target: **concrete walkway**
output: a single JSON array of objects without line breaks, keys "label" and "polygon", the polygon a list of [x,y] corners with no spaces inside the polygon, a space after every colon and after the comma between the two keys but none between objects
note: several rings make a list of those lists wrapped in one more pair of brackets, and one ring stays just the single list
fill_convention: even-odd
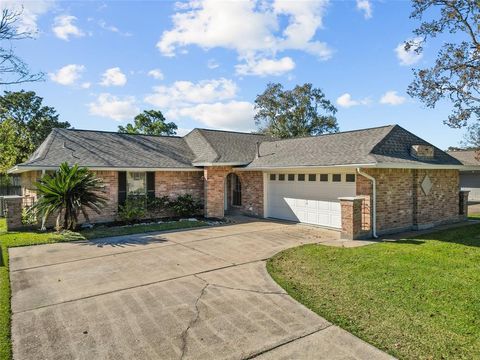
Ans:
[{"label": "concrete walkway", "polygon": [[307,226],[266,221],[252,221],[247,223],[158,234],[145,234],[80,242],[35,246],[10,249],[13,323],[12,328],[14,359],[251,359],[389,359],[389,356],[321,318],[292,299],[267,274],[264,260],[283,249],[307,243],[320,243],[338,246],[360,246],[369,242],[341,241],[337,232]]}]

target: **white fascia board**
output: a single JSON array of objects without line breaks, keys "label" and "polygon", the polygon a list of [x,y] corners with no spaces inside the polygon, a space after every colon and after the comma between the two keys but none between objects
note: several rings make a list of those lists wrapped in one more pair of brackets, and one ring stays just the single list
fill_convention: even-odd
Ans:
[{"label": "white fascia board", "polygon": [[412,164],[392,163],[379,163],[372,167],[377,168],[379,168],[383,169],[387,168],[396,169],[445,169],[460,170],[464,169],[465,165],[458,165],[424,164]]},{"label": "white fascia board", "polygon": [[263,171],[267,172],[272,171],[280,171],[297,170],[295,169],[302,170],[313,170],[317,169],[340,168],[348,168],[367,167],[371,167],[376,164],[349,164],[347,165],[337,165],[315,166],[311,165],[307,166],[292,166],[284,167],[286,166],[278,167],[254,167],[238,168],[234,170],[239,171]]},{"label": "white fascia board", "polygon": [[192,164],[195,166],[202,167],[227,166],[243,166],[248,164],[249,163],[241,162],[227,162],[223,163],[215,162],[197,162]]},{"label": "white fascia board", "polygon": [[[163,171],[181,171],[179,172],[187,171],[202,171],[204,170],[195,167],[189,168],[146,168],[138,167],[130,168],[108,167],[82,166],[81,166],[93,171],[123,171],[140,172]],[[58,169],[58,166],[27,166],[17,165],[7,171],[10,174],[14,174],[31,171],[48,170],[54,170]]]}]

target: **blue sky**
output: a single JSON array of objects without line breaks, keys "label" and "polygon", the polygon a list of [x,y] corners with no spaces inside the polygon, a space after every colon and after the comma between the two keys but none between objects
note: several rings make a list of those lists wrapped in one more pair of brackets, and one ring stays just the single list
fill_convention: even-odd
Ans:
[{"label": "blue sky", "polygon": [[[112,130],[132,120],[134,115],[146,109],[158,109],[179,126],[181,134],[194,127],[217,128],[246,131],[253,130],[253,103],[255,96],[264,90],[268,82],[281,82],[286,89],[307,82],[322,89],[338,109],[337,117],[341,131],[397,123],[442,148],[459,144],[464,130],[452,129],[443,124],[449,113],[449,105],[445,102],[432,111],[405,93],[413,77],[411,68],[432,65],[441,39],[429,43],[421,57],[395,49],[405,40],[410,39],[417,23],[409,18],[411,7],[409,1],[332,1],[304,2],[300,1],[242,2],[213,1],[171,2],[164,1],[60,2],[39,0],[25,3],[21,27],[38,30],[36,38],[15,43],[16,51],[32,68],[47,73],[43,82],[8,87],[4,90],[33,90],[43,97],[45,104],[55,107],[63,120],[69,121],[75,128]],[[0,1],[10,7],[18,6],[18,2]]]}]

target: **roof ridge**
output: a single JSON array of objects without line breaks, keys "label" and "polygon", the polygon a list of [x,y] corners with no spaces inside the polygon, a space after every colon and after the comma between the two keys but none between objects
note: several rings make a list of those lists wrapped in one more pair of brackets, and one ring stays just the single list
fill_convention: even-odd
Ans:
[{"label": "roof ridge", "polygon": [[160,137],[169,138],[183,138],[183,136],[175,135],[158,135],[138,134],[124,133],[112,131],[102,130],[81,129],[69,128],[71,129],[61,128],[54,128],[51,130],[65,131],[84,132],[105,133],[114,134],[118,135],[137,136],[151,137],[155,137],[162,138]]},{"label": "roof ridge", "polygon": [[195,130],[204,131],[221,132],[238,134],[249,135],[262,136],[266,137],[267,135],[260,133],[251,133],[239,131],[235,131],[218,129],[197,128],[195,128],[191,131]]},{"label": "roof ridge", "polygon": [[270,138],[273,140],[268,142],[275,142],[293,140],[300,139],[317,138],[334,135],[344,134],[356,132],[372,130],[391,127],[392,129],[400,125],[394,124],[388,124],[390,125],[386,125],[380,126],[367,128],[341,131],[333,133],[326,133],[317,135],[288,138],[279,139],[277,138]]}]

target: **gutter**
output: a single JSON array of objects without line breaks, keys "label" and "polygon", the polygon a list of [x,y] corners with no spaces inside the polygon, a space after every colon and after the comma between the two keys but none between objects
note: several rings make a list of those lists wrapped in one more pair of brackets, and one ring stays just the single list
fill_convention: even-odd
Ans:
[{"label": "gutter", "polygon": [[359,175],[363,176],[368,179],[372,182],[373,191],[372,198],[372,234],[373,238],[377,239],[378,238],[376,228],[376,179],[370,175],[363,172],[362,172],[360,168],[355,169]]}]

